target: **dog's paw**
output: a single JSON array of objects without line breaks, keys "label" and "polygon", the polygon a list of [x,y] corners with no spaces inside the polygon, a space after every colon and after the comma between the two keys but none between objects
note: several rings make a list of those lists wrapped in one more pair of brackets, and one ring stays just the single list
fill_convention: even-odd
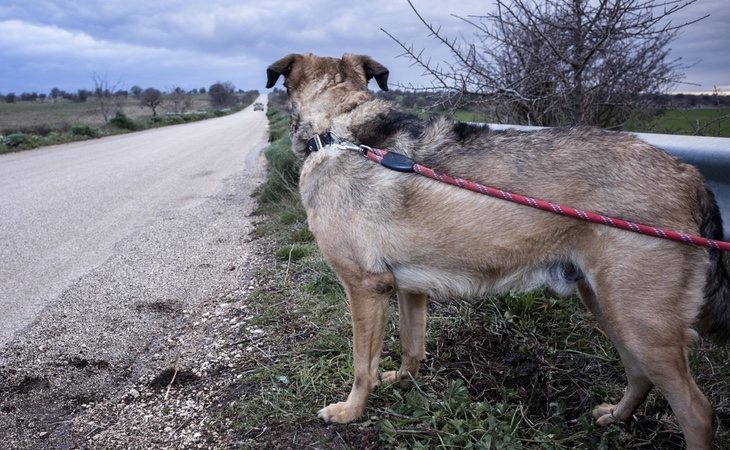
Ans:
[{"label": "dog's paw", "polygon": [[386,371],[381,374],[381,381],[384,383],[394,383],[399,380],[398,373],[398,371]]},{"label": "dog's paw", "polygon": [[404,373],[400,371],[386,371],[381,374],[381,381],[388,384],[392,383],[399,382],[401,389],[407,390],[413,387],[413,379],[411,375],[407,372]]},{"label": "dog's paw", "polygon": [[596,407],[592,411],[592,415],[595,420],[597,425],[604,427],[621,420],[619,418],[614,416],[614,413],[616,406],[611,404],[604,403]]},{"label": "dog's paw", "polygon": [[334,403],[322,409],[318,412],[318,416],[327,422],[341,423],[342,424],[351,422],[357,419],[362,415],[362,408],[356,408],[348,404],[348,402],[337,402],[339,403]]}]

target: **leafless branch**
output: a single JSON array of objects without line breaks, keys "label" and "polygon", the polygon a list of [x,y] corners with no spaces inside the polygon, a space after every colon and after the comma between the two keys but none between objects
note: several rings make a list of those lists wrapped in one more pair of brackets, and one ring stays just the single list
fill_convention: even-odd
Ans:
[{"label": "leafless branch", "polygon": [[454,16],[475,29],[477,35],[474,42],[448,37],[442,28],[427,21],[409,0],[409,5],[431,38],[447,49],[453,61],[434,64],[423,48],[419,51],[387,31],[382,30],[404,50],[403,54],[433,80],[432,89],[439,89],[451,94],[451,99],[480,97],[500,115],[510,120],[544,125],[591,124],[610,126],[623,123],[633,110],[647,103],[648,94],[664,91],[683,79],[681,60],[667,60],[668,47],[680,30],[701,20],[707,16],[673,24],[670,16],[694,4],[697,0],[666,0],[659,2],[648,0],[555,0],[548,2],[533,0],[497,0],[495,10],[482,15]]}]

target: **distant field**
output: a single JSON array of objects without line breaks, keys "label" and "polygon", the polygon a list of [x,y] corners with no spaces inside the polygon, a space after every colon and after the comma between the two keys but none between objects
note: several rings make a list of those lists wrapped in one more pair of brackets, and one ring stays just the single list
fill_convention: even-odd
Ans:
[{"label": "distant field", "polygon": [[[0,134],[9,134],[13,132],[24,132],[39,127],[46,127],[53,130],[65,130],[75,125],[101,126],[105,123],[96,102],[91,98],[84,102],[74,102],[64,99],[60,99],[55,102],[50,100],[30,102],[26,101],[11,103],[0,102]],[[129,118],[136,119],[152,116],[151,109],[140,105],[138,99],[128,98],[123,101],[122,110]],[[207,94],[196,94],[194,98],[191,110],[204,110],[210,108]],[[158,115],[166,111],[164,106],[158,109]]]},{"label": "distant field", "polygon": [[0,103],[0,132],[9,134],[9,130],[43,124],[53,128],[70,125],[76,123],[96,123],[101,121],[101,117],[97,118],[94,103],[78,103],[65,100],[60,100],[55,103],[49,101],[45,102],[30,102]]},{"label": "distant field", "polygon": [[0,154],[34,148],[111,135],[150,128],[177,124],[223,116],[249,106],[258,95],[258,91],[247,91],[237,95],[235,105],[221,110],[211,107],[209,94],[194,94],[190,96],[191,104],[183,114],[175,113],[173,100],[168,96],[157,109],[157,116],[153,116],[151,108],[142,106],[136,98],[124,98],[120,104],[108,105],[108,122],[105,122],[100,106],[95,99],[90,98],[85,102],[76,102],[66,99],[38,101],[20,101],[12,103],[0,102]]},{"label": "distant field", "polygon": [[653,125],[651,130],[641,130],[651,132],[673,134],[697,134],[705,136],[715,136],[730,137],[730,109],[692,109],[688,110],[668,110],[661,116],[653,121]]}]

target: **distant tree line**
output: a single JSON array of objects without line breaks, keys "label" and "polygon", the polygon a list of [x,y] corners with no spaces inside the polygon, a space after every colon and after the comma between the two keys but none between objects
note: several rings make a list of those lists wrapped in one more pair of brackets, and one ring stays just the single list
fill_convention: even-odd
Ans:
[{"label": "distant tree line", "polygon": [[25,92],[18,94],[14,92],[0,93],[0,102],[8,103],[23,102],[39,102],[63,100],[75,102],[85,102],[90,99],[102,97],[111,97],[143,99],[145,91],[153,92],[158,91],[161,96],[170,97],[178,101],[179,97],[193,95],[209,94],[211,103],[216,107],[229,107],[246,100],[259,96],[258,90],[246,91],[237,88],[230,82],[218,82],[208,87],[194,88],[186,91],[180,87],[173,87],[166,92],[153,88],[143,88],[136,85],[127,90],[101,86],[107,84],[103,81],[98,81],[98,85],[94,90],[82,89],[71,92],[54,87],[49,93]]},{"label": "distant tree line", "polygon": [[128,105],[130,98],[136,100],[139,105],[150,108],[153,116],[157,116],[160,108],[164,107],[168,113],[179,114],[189,112],[193,105],[193,97],[207,94],[211,107],[217,109],[232,108],[242,103],[251,103],[260,93],[256,90],[245,91],[237,88],[230,82],[217,82],[208,87],[195,88],[190,90],[186,90],[180,87],[172,87],[165,92],[153,87],[143,88],[137,85],[133,86],[127,91],[109,83],[106,75],[99,75],[95,73],[93,76],[94,90],[79,89],[75,92],[70,92],[54,87],[48,94],[35,92],[18,94],[12,92],[4,94],[0,93],[0,102],[10,103],[21,102],[55,102],[60,101],[81,102],[94,101],[100,114],[105,122],[109,122],[115,114],[122,112],[124,106]]},{"label": "distant tree line", "polygon": [[[80,89],[75,92],[70,92],[54,87],[48,94],[35,92],[24,92],[20,94],[12,92],[5,94],[0,93],[0,102],[13,103],[19,101],[53,101],[62,99],[75,102],[85,102],[89,99],[95,96],[103,96],[110,97],[114,96],[126,98],[132,97],[138,99],[144,90],[138,86],[134,86],[128,90],[119,89],[113,91],[109,89],[95,90]],[[208,92],[206,87],[192,89],[187,91],[182,91],[188,94],[204,94]],[[173,91],[177,91],[182,88],[174,88]]]},{"label": "distant tree line", "polygon": [[668,94],[651,96],[651,103],[665,109],[678,109],[707,108],[719,107],[721,108],[730,107],[730,95],[708,94],[689,94],[679,93],[677,94]]},{"label": "distant tree line", "polygon": [[[396,101],[406,108],[416,111],[428,110],[436,108],[441,109],[447,109],[483,110],[483,105],[474,108],[470,105],[478,105],[477,96],[469,102],[468,94],[458,98],[445,93],[415,90],[396,90],[375,93],[377,97],[387,100]],[[653,94],[647,95],[644,104],[653,109],[683,109],[706,108],[730,108],[730,95],[712,94],[699,94],[677,93],[675,94]]]}]

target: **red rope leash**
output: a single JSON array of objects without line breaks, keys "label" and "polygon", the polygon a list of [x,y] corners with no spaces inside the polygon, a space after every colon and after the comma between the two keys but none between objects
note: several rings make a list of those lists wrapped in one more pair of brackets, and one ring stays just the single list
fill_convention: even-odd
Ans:
[{"label": "red rope leash", "polygon": [[[373,149],[363,146],[365,154],[370,160],[392,169],[404,172],[414,172],[420,175],[475,192],[557,214],[571,217],[581,220],[610,226],[638,233],[694,245],[725,251],[730,251],[730,242],[718,241],[694,235],[632,222],[570,207],[505,191],[492,187],[437,172],[432,169],[412,161],[406,156],[380,149]],[[385,158],[388,154],[392,158]]]}]

